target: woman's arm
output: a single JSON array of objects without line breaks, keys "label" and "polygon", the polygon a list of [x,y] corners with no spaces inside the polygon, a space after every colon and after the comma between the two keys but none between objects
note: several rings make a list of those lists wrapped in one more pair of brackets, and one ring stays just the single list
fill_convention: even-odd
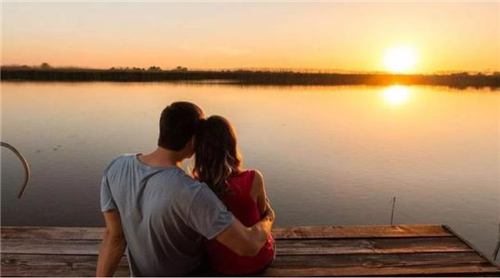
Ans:
[{"label": "woman's arm", "polygon": [[259,209],[260,214],[263,215],[266,213],[267,207],[267,195],[265,187],[263,175],[258,171],[255,171],[255,176],[254,178],[251,193],[252,191],[252,196],[256,202]]}]

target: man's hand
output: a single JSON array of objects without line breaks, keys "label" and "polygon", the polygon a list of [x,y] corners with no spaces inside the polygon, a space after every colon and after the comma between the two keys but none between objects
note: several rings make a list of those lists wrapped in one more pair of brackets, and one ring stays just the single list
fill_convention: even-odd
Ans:
[{"label": "man's hand", "polygon": [[216,240],[225,245],[239,255],[251,257],[257,255],[266,242],[268,237],[271,233],[271,229],[275,218],[275,214],[268,202],[267,206],[266,213],[262,220],[250,228],[244,226],[239,220],[235,219],[232,224],[217,236]]},{"label": "man's hand", "polygon": [[104,234],[103,239],[99,253],[98,262],[96,273],[96,277],[112,277],[125,252],[126,244],[122,228],[120,216],[116,210],[104,212],[106,227]]}]

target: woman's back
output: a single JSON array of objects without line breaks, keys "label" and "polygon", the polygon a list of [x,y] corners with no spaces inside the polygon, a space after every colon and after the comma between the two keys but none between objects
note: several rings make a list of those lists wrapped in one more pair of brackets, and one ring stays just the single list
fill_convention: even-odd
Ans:
[{"label": "woman's back", "polygon": [[[207,242],[207,249],[211,265],[216,270],[224,274],[234,275],[255,273],[261,270],[270,264],[274,258],[274,239],[270,236],[265,244],[257,255],[253,257],[244,257],[240,256],[222,244],[215,240]],[[260,221],[262,217],[258,206],[252,195],[252,189],[254,182],[256,172],[252,170],[246,170],[237,175],[229,177],[227,180],[228,192],[221,197],[222,201],[238,220],[245,226],[250,227]]]}]

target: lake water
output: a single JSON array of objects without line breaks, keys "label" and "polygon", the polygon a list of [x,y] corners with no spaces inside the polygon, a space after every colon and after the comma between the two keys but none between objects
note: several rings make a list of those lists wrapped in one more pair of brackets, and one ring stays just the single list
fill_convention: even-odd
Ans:
[{"label": "lake water", "polygon": [[360,86],[338,87],[242,87],[216,84],[200,85],[161,83],[19,83],[2,82],[2,140],[16,146],[29,160],[32,170],[32,179],[23,198],[17,201],[16,192],[23,179],[23,168],[11,152],[2,147],[1,174],[1,225],[100,226],[104,224],[99,207],[99,187],[103,169],[116,156],[123,153],[148,152],[155,148],[158,120],[161,110],[172,101],[187,100],[199,104],[208,115],[218,114],[228,117],[236,127],[246,167],[259,169],[264,174],[270,199],[277,213],[277,225],[356,225],[389,224],[392,197],[396,195],[395,224],[427,223],[448,223],[487,254],[491,255],[499,235],[500,136],[500,92],[487,89],[454,90],[443,87],[366,87]]}]

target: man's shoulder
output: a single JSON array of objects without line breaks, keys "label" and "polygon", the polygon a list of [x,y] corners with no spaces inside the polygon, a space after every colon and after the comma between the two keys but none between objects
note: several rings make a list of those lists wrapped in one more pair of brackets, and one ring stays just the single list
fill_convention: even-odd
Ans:
[{"label": "man's shoulder", "polygon": [[106,175],[110,170],[112,168],[118,165],[122,164],[127,161],[134,159],[134,156],[135,158],[136,154],[121,154],[113,159],[104,170],[104,175]]},{"label": "man's shoulder", "polygon": [[135,158],[138,155],[135,153],[125,153],[127,154],[122,154],[114,158],[111,163],[112,163],[116,161],[130,160]]}]

